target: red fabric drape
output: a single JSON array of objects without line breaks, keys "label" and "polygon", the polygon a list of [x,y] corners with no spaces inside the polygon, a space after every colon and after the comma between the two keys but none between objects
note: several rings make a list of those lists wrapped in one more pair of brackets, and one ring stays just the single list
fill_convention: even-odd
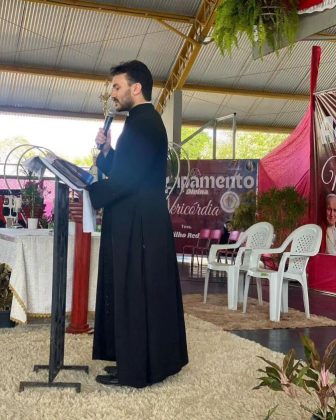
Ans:
[{"label": "red fabric drape", "polygon": [[299,5],[299,10],[301,10],[306,9],[321,3],[324,1],[322,0],[300,0]]},{"label": "red fabric drape", "polygon": [[321,51],[320,47],[314,46],[312,50],[310,93],[310,105],[305,115],[298,125],[286,140],[280,145],[262,159],[259,164],[259,180],[258,184],[259,192],[264,192],[272,188],[276,188],[280,189],[289,186],[294,186],[298,192],[311,201],[312,192],[314,189],[312,179],[314,179],[314,165],[312,127],[314,98],[313,94],[316,90]]},{"label": "red fabric drape", "polygon": [[272,188],[280,189],[285,187],[294,185],[299,193],[308,199],[310,191],[309,171],[310,167],[310,145],[309,141],[311,118],[311,111],[309,108],[304,117],[288,138],[260,161],[259,166],[259,182],[258,184],[259,192],[264,192]]},{"label": "red fabric drape", "polygon": [[332,255],[322,254],[318,254],[315,256],[310,258],[307,269],[308,277],[308,286],[315,289],[329,292],[336,293],[336,285],[335,266],[335,262],[336,256]]}]

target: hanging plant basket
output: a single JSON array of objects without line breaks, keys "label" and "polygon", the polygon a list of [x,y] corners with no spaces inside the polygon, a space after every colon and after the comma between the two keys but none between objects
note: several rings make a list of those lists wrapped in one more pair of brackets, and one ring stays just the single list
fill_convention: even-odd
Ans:
[{"label": "hanging plant basket", "polygon": [[267,42],[276,52],[280,49],[282,41],[286,39],[291,49],[295,42],[298,25],[298,0],[222,0],[217,10],[215,20],[213,37],[221,52],[231,54],[234,46],[238,46],[238,40],[244,32],[250,41],[253,47],[257,46],[260,51]]}]

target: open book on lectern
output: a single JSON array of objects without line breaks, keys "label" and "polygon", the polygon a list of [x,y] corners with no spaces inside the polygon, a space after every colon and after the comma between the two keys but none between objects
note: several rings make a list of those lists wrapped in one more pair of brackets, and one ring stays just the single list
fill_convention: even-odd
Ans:
[{"label": "open book on lectern", "polygon": [[75,190],[83,190],[86,186],[91,184],[94,179],[93,175],[89,172],[79,167],[74,164],[55,155],[50,153],[44,156],[36,156],[23,162],[23,166],[30,171],[36,173],[41,173],[45,167],[56,176],[63,182],[71,188]]},{"label": "open book on lectern", "polygon": [[60,158],[55,155],[49,154],[45,156],[40,158],[44,165],[64,182],[72,188],[76,190],[81,190],[92,183],[94,179],[93,175],[89,172],[81,168],[70,162]]}]

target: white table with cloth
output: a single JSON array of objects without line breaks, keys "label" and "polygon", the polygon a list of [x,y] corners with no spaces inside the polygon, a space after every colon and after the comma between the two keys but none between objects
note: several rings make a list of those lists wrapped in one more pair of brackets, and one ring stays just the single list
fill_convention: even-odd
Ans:
[{"label": "white table with cloth", "polygon": [[[48,316],[51,312],[53,257],[53,232],[47,229],[30,230],[26,229],[11,229],[1,228],[0,233],[0,263],[7,263],[12,269],[10,281],[10,286],[13,293],[13,298],[10,317],[13,321],[26,324],[28,316]],[[91,233],[91,251],[89,285],[89,301],[88,308],[90,312],[95,310],[95,300],[97,279],[100,233]],[[69,235],[68,240],[66,307],[67,312],[71,312],[74,257],[74,235]]]}]

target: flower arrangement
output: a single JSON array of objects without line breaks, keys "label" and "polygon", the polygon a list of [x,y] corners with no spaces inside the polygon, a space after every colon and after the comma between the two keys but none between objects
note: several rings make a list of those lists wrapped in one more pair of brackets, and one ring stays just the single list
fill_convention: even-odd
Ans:
[{"label": "flower arrangement", "polygon": [[[301,341],[304,347],[305,359],[305,364],[300,360],[296,360],[296,354],[294,349],[291,349],[284,358],[281,366],[262,357],[259,357],[266,362],[268,366],[264,369],[257,369],[264,375],[259,378],[260,382],[254,389],[259,389],[266,386],[275,391],[281,391],[285,392],[287,396],[297,401],[300,407],[313,415],[312,419],[332,420],[336,420],[336,381],[335,377],[336,369],[336,339],[330,342],[326,349],[322,359],[313,341],[308,336],[301,336]],[[301,388],[314,398],[317,407],[313,409],[307,407],[299,401],[298,389]],[[268,420],[277,408],[275,407],[269,411],[267,418]]]},{"label": "flower arrangement", "polygon": [[242,33],[246,34],[253,47],[257,45],[260,51],[267,42],[276,52],[280,48],[281,40],[286,38],[290,47],[295,43],[298,26],[298,0],[222,0],[217,10],[214,26],[213,38],[223,55],[226,52],[231,54],[233,47],[238,45],[238,40]]}]

